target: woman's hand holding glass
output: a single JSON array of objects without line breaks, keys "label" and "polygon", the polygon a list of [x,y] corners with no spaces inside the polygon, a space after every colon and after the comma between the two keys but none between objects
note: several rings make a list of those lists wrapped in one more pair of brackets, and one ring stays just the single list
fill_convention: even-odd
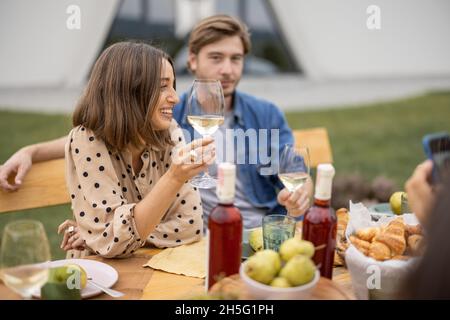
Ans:
[{"label": "woman's hand holding glass", "polygon": [[168,172],[175,179],[183,183],[207,169],[215,160],[215,145],[212,137],[206,137],[204,138],[195,140],[188,144],[178,149],[173,153],[171,166]]}]

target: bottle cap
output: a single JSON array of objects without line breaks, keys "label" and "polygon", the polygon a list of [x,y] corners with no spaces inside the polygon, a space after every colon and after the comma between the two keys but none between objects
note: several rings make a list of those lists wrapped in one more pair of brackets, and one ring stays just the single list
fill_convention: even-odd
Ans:
[{"label": "bottle cap", "polygon": [[219,199],[220,203],[231,203],[234,201],[235,193],[236,168],[236,167],[233,163],[220,163],[218,166],[218,181],[216,190],[216,194]]},{"label": "bottle cap", "polygon": [[315,193],[314,198],[321,200],[327,200],[331,199],[332,185],[332,181],[335,174],[335,170],[333,166],[327,163],[328,164],[319,164],[317,168],[317,176],[316,180]]}]

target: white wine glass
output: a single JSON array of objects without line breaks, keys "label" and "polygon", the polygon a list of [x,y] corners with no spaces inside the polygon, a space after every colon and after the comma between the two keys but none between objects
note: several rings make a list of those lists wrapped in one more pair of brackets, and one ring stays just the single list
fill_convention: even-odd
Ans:
[{"label": "white wine glass", "polygon": [[302,188],[307,181],[310,174],[310,162],[309,149],[306,147],[294,147],[290,145],[286,145],[283,149],[280,157],[278,173],[278,177],[289,192],[295,192],[297,189]]},{"label": "white wine glass", "polygon": [[[223,92],[220,82],[216,80],[196,79],[193,84],[189,93],[187,105],[188,110],[187,117],[188,122],[192,125],[194,129],[204,137],[211,136],[216,132],[219,127],[224,121],[224,112],[225,104]],[[218,182],[205,171],[191,179],[191,184],[199,188],[214,188]]]},{"label": "white wine glass", "polygon": [[41,287],[47,282],[49,269],[48,264],[51,258],[49,243],[43,225],[39,221],[29,220],[19,220],[9,223],[5,226],[2,239],[0,254],[0,274],[6,286],[26,299],[30,299],[34,291]]}]

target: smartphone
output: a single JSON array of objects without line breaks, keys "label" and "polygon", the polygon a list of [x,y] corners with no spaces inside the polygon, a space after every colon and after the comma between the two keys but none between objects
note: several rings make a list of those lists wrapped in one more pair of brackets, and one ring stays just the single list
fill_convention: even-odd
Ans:
[{"label": "smartphone", "polygon": [[433,165],[432,182],[437,183],[441,182],[444,177],[450,175],[450,135],[446,132],[442,132],[438,133],[429,134],[424,136],[422,141],[424,150],[427,157],[433,161]]}]

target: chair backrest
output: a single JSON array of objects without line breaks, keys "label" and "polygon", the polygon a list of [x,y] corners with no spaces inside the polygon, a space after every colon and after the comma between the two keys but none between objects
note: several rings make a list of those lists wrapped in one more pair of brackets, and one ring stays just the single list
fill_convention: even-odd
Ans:
[{"label": "chair backrest", "polygon": [[70,198],[67,189],[65,179],[65,166],[64,159],[58,159],[34,164],[26,176],[20,189],[14,192],[6,192],[0,189],[0,213],[28,209],[51,206],[56,205],[70,203]]},{"label": "chair backrest", "polygon": [[332,163],[333,161],[332,152],[328,134],[327,129],[320,127],[316,127],[318,128],[313,128],[301,130],[293,130],[293,133],[296,147],[309,147],[311,166],[312,168],[316,168],[318,164],[323,163]]}]

